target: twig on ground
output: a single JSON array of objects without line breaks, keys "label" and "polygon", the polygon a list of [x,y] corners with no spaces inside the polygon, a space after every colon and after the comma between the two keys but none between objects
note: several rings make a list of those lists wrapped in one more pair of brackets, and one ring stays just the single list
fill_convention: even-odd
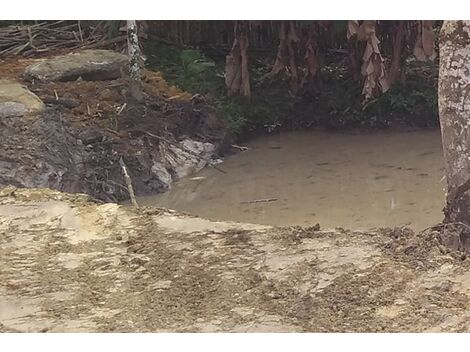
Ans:
[{"label": "twig on ground", "polygon": [[119,110],[118,109],[117,115],[120,115],[123,111],[127,105],[127,103],[124,103]]}]

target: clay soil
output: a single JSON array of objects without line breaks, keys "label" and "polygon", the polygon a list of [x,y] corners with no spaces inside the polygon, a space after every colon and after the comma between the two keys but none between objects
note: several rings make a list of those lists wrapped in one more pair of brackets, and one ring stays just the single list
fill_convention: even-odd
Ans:
[{"label": "clay soil", "polygon": [[235,223],[213,222],[158,208],[135,209],[114,204],[99,203],[84,195],[66,194],[48,190],[20,189],[9,187],[0,193],[0,325],[0,331],[43,332],[85,331],[114,332],[379,332],[470,331],[470,287],[469,260],[460,254],[443,249],[436,228],[417,234],[406,228],[382,229],[366,232],[353,232],[341,229],[329,230],[295,227],[279,228]]}]

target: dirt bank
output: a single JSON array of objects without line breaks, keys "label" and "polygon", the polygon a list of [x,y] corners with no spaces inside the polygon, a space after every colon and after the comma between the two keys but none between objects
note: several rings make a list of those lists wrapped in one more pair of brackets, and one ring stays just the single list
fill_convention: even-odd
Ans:
[{"label": "dirt bank", "polygon": [[137,195],[164,191],[170,187],[171,182],[187,175],[209,163],[220,154],[226,140],[226,130],[214,113],[213,109],[200,96],[192,97],[167,84],[157,72],[145,71],[143,81],[146,100],[140,104],[134,104],[127,99],[127,78],[102,81],[43,82],[37,81],[28,82],[23,79],[26,66],[36,61],[7,59],[1,63],[0,70],[8,79],[24,84],[46,104],[46,110],[37,115],[16,116],[0,119],[0,186],[13,185],[21,187],[46,187],[71,192],[83,192],[106,201],[116,201],[127,199],[128,195],[118,161],[122,156],[129,169]]},{"label": "dirt bank", "polygon": [[213,222],[157,208],[134,209],[113,204],[98,203],[83,195],[71,195],[49,190],[5,188],[0,194],[0,331],[181,331],[204,332],[227,331],[234,332],[315,331],[470,331],[470,280],[468,260],[442,253],[435,234],[430,230],[417,236],[407,229],[381,230],[366,233],[345,231],[341,229],[321,231],[317,228],[278,228],[230,223]]}]

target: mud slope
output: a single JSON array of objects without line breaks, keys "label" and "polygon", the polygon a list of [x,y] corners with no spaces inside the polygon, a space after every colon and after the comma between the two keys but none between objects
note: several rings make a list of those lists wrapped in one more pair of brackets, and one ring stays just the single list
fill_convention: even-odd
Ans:
[{"label": "mud slope", "polygon": [[[125,77],[111,80],[56,82],[24,81],[24,66],[37,60],[1,60],[0,77],[10,79],[0,82],[0,103],[4,103],[0,113],[9,116],[0,119],[0,187],[11,185],[28,188],[49,188],[72,193],[85,193],[105,201],[117,202],[129,198],[119,161],[122,157],[127,165],[137,195],[158,193],[168,190],[173,182],[199,170],[222,155],[229,138],[223,123],[217,117],[214,109],[202,96],[192,96],[169,85],[158,72],[143,70],[143,88],[144,100],[141,104],[128,100],[126,88],[129,83]],[[56,64],[66,59],[52,55],[50,61]],[[50,62],[46,60],[30,66]],[[107,55],[117,55],[110,51]]]},{"label": "mud slope", "polygon": [[417,236],[407,230],[382,230],[371,233],[352,233],[344,230],[320,231],[316,228],[274,228],[243,224],[212,222],[157,208],[132,209],[114,204],[97,203],[84,195],[71,195],[49,190],[8,188],[0,192],[0,331],[43,332],[85,331],[174,332],[229,332],[420,331],[470,331],[470,277],[467,260],[456,259],[439,251],[431,232]]}]

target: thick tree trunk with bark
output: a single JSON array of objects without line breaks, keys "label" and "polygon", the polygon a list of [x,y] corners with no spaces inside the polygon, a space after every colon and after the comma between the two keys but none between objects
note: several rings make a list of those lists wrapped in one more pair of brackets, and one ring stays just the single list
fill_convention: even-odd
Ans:
[{"label": "thick tree trunk with bark", "polygon": [[470,97],[470,21],[445,21],[440,32],[440,55],[438,95],[439,99],[439,111],[448,190],[447,197],[447,204],[445,210],[445,222],[461,222],[470,226]]},{"label": "thick tree trunk with bark", "polygon": [[141,81],[141,75],[140,64],[141,60],[140,51],[136,21],[134,20],[127,20],[127,33],[128,45],[129,65],[130,78],[129,85],[129,91],[131,98],[132,98],[140,103],[143,99]]}]

